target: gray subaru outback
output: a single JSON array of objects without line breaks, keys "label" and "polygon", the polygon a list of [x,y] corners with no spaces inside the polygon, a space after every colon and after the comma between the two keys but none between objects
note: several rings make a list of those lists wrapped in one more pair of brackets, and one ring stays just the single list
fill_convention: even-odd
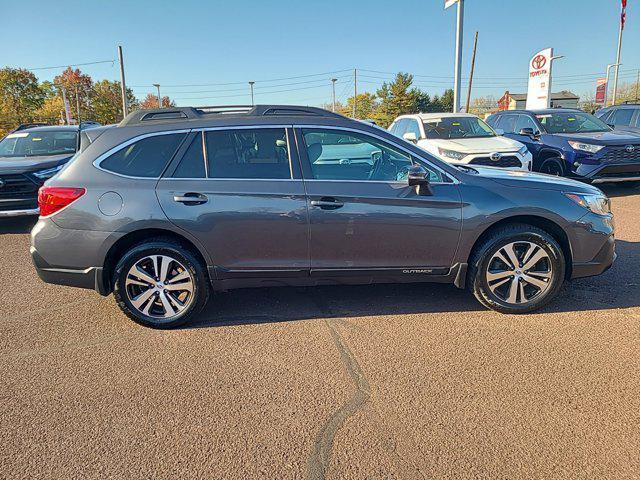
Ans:
[{"label": "gray subaru outback", "polygon": [[608,199],[598,188],[568,179],[493,168],[450,165],[375,126],[317,108],[263,105],[243,108],[175,108],[132,112],[116,127],[105,129],[39,191],[40,218],[32,231],[31,255],[39,276],[47,282],[94,289],[104,296],[112,293],[121,309],[136,322],[156,328],[172,328],[193,319],[207,302],[212,291],[261,286],[417,282],[446,282],[471,291],[483,305],[503,313],[525,313],[540,308],[557,295],[565,279],[601,274],[615,261],[613,220]]}]

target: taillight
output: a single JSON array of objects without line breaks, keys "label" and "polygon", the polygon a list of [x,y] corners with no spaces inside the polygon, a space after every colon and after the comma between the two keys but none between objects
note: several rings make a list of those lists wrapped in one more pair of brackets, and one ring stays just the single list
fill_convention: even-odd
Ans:
[{"label": "taillight", "polygon": [[85,194],[86,190],[85,188],[73,188],[63,187],[43,186],[39,188],[38,197],[38,203],[41,217],[49,216],[57,212],[70,204]]}]

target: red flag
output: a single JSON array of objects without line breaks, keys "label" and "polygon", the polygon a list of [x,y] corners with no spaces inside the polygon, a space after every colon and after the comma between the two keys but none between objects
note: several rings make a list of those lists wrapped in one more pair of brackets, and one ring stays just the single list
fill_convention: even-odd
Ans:
[{"label": "red flag", "polygon": [[621,28],[623,31],[625,23],[626,19],[626,10],[627,0],[621,0],[622,7],[621,12]]}]

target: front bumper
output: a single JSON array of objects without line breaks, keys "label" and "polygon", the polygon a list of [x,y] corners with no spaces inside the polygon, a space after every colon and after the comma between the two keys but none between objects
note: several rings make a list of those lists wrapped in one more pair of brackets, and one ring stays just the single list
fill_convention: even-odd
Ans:
[{"label": "front bumper", "polygon": [[499,160],[491,160],[490,155],[486,153],[471,154],[466,156],[460,160],[454,160],[447,157],[441,156],[446,162],[456,165],[485,166],[503,168],[506,170],[525,171],[530,171],[532,166],[532,156],[529,151],[524,155],[514,152],[500,152],[501,156]]},{"label": "front bumper", "polygon": [[623,147],[607,147],[597,154],[593,156],[576,156],[572,169],[575,175],[596,184],[612,182],[640,181],[640,147],[630,152],[625,151]]},{"label": "front bumper", "polygon": [[599,215],[589,212],[573,225],[573,233],[572,252],[573,258],[571,279],[598,275],[608,270],[616,259],[614,231],[614,221],[612,215]]}]

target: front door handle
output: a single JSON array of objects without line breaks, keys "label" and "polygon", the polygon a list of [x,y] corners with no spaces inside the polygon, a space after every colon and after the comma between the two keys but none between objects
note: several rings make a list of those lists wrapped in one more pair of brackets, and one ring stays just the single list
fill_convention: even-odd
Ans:
[{"label": "front door handle", "polygon": [[311,205],[325,210],[333,210],[338,209],[344,206],[344,204],[333,197],[323,197],[319,200],[315,200],[311,201]]},{"label": "front door handle", "polygon": [[205,203],[208,201],[208,197],[204,194],[193,192],[188,192],[181,196],[177,195],[173,197],[174,202],[182,203],[186,205],[200,205]]}]

